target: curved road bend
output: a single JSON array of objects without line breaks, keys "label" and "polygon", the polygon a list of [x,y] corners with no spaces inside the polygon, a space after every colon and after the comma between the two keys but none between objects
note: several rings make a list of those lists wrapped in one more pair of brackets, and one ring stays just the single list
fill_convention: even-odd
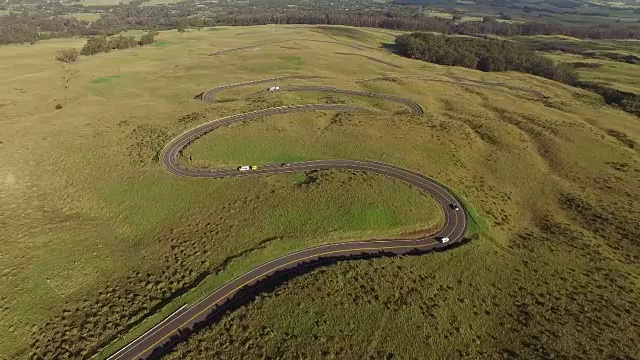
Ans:
[{"label": "curved road bend", "polygon": [[206,102],[213,102],[213,97],[215,93],[225,90],[238,87],[247,86],[264,83],[272,82],[280,80],[295,79],[301,79],[318,78],[314,76],[292,75],[282,76],[249,81],[238,83],[224,85],[212,88],[196,96],[196,98]]},{"label": "curved road bend", "polygon": [[378,98],[395,102],[405,105],[413,115],[420,115],[424,113],[423,109],[419,104],[412,100],[393,95],[374,93],[357,91],[353,90],[347,90],[323,86],[296,86],[292,87],[287,87],[282,89],[282,91],[299,91],[322,92],[334,93],[352,95],[369,97]]},{"label": "curved road bend", "polygon": [[[297,162],[284,166],[274,164],[261,166],[255,171],[240,172],[235,169],[188,169],[178,163],[180,152],[199,137],[223,126],[271,115],[302,111],[353,111],[362,109],[343,105],[319,104],[271,108],[248,113],[235,115],[205,123],[183,133],[175,138],[165,147],[161,160],[163,165],[172,173],[180,176],[204,178],[219,178],[277,174],[326,169],[344,169],[371,172],[402,181],[433,197],[440,205],[445,215],[444,226],[436,234],[415,239],[384,239],[336,243],[317,246],[291,253],[260,265],[228,282],[192,306],[187,308],[134,341],[112,356],[109,360],[144,359],[161,353],[163,348],[181,339],[197,326],[237,299],[236,295],[240,296],[249,289],[254,289],[266,280],[276,278],[286,272],[311,263],[328,259],[355,258],[367,255],[372,256],[413,254],[426,252],[447,247],[460,241],[466,229],[466,218],[462,206],[454,196],[438,183],[414,172],[394,166],[376,162],[348,160],[324,160]],[[450,239],[447,243],[440,242],[444,236]],[[457,205],[461,210],[454,210],[452,204]]]},{"label": "curved road bend", "polygon": [[[325,86],[294,86],[290,87],[284,87],[279,91],[300,92],[306,91],[311,92],[320,92],[340,94],[377,98],[399,103],[405,105],[413,115],[420,115],[424,113],[422,107],[415,101],[397,96],[392,95],[341,89]],[[312,77],[298,76],[284,76],[250,81],[220,86],[208,90],[195,97],[206,102],[213,102],[213,94],[227,89],[253,85],[257,84],[289,79],[297,79],[310,78]]]}]

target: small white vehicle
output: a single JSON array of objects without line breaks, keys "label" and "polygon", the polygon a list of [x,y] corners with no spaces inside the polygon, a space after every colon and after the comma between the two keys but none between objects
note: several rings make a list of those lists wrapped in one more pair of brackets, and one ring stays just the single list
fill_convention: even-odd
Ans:
[{"label": "small white vehicle", "polygon": [[456,211],[460,210],[460,207],[456,204],[451,204],[451,208]]},{"label": "small white vehicle", "polygon": [[243,171],[257,170],[258,167],[255,165],[250,166],[246,165],[236,168],[238,169],[236,170]]},{"label": "small white vehicle", "polygon": [[440,240],[441,243],[445,243],[449,242],[450,239],[447,237],[442,237]]},{"label": "small white vehicle", "polygon": [[267,90],[270,91],[276,91],[280,90],[280,87],[278,86],[275,86],[271,87]]}]

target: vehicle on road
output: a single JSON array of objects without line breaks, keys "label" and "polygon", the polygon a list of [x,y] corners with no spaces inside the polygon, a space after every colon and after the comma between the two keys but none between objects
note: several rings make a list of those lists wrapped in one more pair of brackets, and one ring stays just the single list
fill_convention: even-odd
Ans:
[{"label": "vehicle on road", "polygon": [[450,239],[447,237],[442,237],[440,240],[441,243],[445,243],[449,242]]},{"label": "vehicle on road", "polygon": [[281,163],[280,166],[288,166],[291,164],[289,163]]},{"label": "vehicle on road", "polygon": [[255,165],[250,166],[248,165],[244,165],[237,168],[238,171],[244,171],[257,170],[257,166]]},{"label": "vehicle on road", "polygon": [[452,209],[456,211],[460,210],[460,209],[459,205],[456,204],[452,204],[450,205]]},{"label": "vehicle on road", "polygon": [[275,87],[271,87],[267,90],[270,91],[276,91],[280,90],[280,87],[278,86],[273,86]]}]

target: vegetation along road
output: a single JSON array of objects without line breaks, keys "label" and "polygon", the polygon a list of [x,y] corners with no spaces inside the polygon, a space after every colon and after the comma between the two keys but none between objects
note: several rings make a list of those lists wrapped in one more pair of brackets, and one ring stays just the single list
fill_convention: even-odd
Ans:
[{"label": "vegetation along road", "polygon": [[[441,185],[419,174],[394,166],[377,162],[346,160],[322,160],[264,165],[249,171],[240,171],[236,169],[194,169],[183,166],[178,161],[182,151],[198,138],[214,130],[231,124],[284,113],[307,111],[349,111],[366,110],[357,107],[335,104],[311,104],[270,108],[231,116],[205,123],[183,133],[171,141],[165,148],[161,157],[162,164],[174,175],[198,178],[220,178],[278,174],[331,169],[364,171],[378,174],[402,181],[435,198],[441,206],[445,216],[444,226],[436,234],[412,239],[381,239],[365,241],[333,243],[309,248],[286,255],[262,264],[235,278],[190,307],[184,307],[160,324],[113,355],[110,360],[149,358],[159,354],[191,332],[200,324],[216,316],[229,305],[248,293],[255,290],[269,280],[286,275],[299,268],[342,259],[392,255],[418,254],[444,248],[457,243],[462,239],[466,229],[465,213],[459,201]],[[411,114],[423,114],[422,108],[413,101],[395,96],[321,87],[298,87],[287,89],[291,91],[323,91],[381,98],[402,103],[407,106]],[[238,86],[266,82],[273,78],[238,84]],[[210,96],[200,96],[205,100],[211,100]]]}]

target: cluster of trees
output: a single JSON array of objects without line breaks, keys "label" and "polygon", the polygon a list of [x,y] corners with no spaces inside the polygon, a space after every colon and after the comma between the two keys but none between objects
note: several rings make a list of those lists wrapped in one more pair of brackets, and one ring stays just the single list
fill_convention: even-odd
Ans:
[{"label": "cluster of trees", "polygon": [[514,42],[491,39],[437,35],[418,32],[399,36],[396,40],[396,45],[400,54],[414,59],[418,59],[443,65],[461,66],[488,72],[493,71],[515,71],[524,72],[547,78],[569,84],[575,84],[578,79],[577,72],[567,67],[555,65],[553,62]]},{"label": "cluster of trees", "polygon": [[91,35],[92,31],[88,26],[87,21],[81,21],[71,17],[54,17],[42,14],[43,15],[34,14],[20,15],[13,14],[0,16],[0,45],[14,43],[35,43],[36,41],[45,39],[87,35]]},{"label": "cluster of trees", "polygon": [[116,37],[109,38],[105,36],[98,36],[89,38],[83,47],[80,53],[82,55],[92,55],[105,52],[109,52],[112,50],[122,50],[138,46],[143,46],[155,42],[155,34],[150,32],[144,35],[138,40],[133,37],[126,37],[121,35]]}]

